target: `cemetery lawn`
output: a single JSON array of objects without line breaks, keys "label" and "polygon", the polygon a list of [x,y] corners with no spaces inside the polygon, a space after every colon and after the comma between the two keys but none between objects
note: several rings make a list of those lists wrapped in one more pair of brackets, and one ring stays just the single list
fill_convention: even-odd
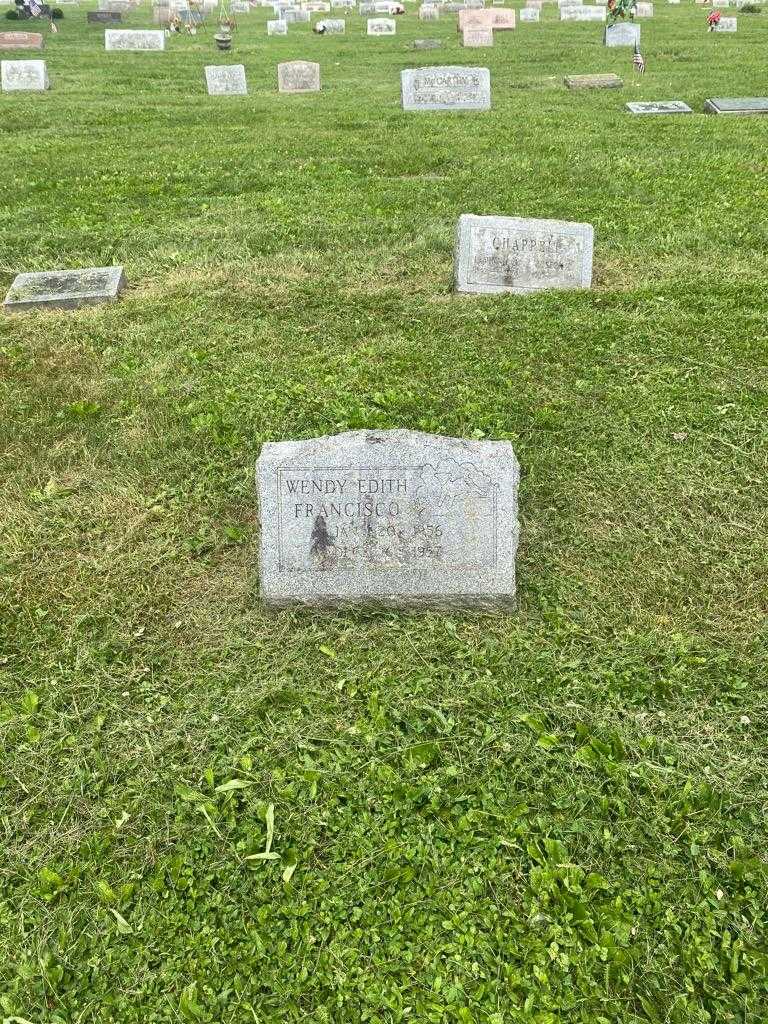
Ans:
[{"label": "cemetery lawn", "polygon": [[[498,38],[492,50],[461,51],[453,17],[419,25],[411,4],[393,39],[364,39],[362,18],[348,15],[346,37],[314,38],[304,25],[267,40],[264,10],[241,17],[231,58],[216,55],[210,33],[169,40],[165,54],[105,54],[102,30],[71,5],[45,52],[52,91],[0,97],[3,185],[0,279],[3,295],[17,271],[124,264],[130,287],[116,306],[0,317],[0,588],[0,1020],[53,1024],[456,1022],[460,1024],[760,1024],[768,1018],[766,540],[767,120],[701,115],[707,96],[765,96],[768,16],[739,14],[737,35],[707,35],[701,8],[657,4],[654,20],[641,22],[647,75],[633,78],[630,49],[602,49],[600,24],[557,23],[555,11]],[[262,443],[366,427],[512,440],[521,463],[520,611],[515,616],[263,613],[258,598],[254,465]],[[461,212],[566,218],[595,225],[595,287],[582,293],[457,298],[451,295],[453,229]],[[491,67],[493,111],[482,115],[404,114],[398,105],[401,68],[444,62]],[[292,57],[321,61],[322,93],[279,97],[274,66]],[[227,100],[204,95],[204,64],[243,61],[251,95]],[[563,75],[617,71],[625,89],[568,93]],[[693,116],[631,117],[625,101],[685,99]],[[409,52],[415,37],[439,37],[443,50]],[[130,28],[152,25],[147,7],[124,18]]]}]

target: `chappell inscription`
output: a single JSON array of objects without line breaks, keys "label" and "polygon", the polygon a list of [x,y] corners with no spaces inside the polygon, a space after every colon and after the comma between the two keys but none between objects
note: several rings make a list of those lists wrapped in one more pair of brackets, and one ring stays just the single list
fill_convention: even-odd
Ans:
[{"label": "chappell inscription", "polygon": [[379,432],[360,431],[308,441],[265,444],[259,461],[257,474],[261,521],[261,592],[267,604],[301,603],[322,606],[368,603],[410,606],[440,606],[513,607],[515,590],[514,560],[517,543],[517,463],[510,443],[466,441],[399,430]]},{"label": "chappell inscription", "polygon": [[455,266],[455,287],[458,292],[490,293],[509,292],[520,294],[553,289],[578,289],[591,287],[593,243],[593,227],[588,224],[530,218],[464,215],[459,218],[456,239]]}]

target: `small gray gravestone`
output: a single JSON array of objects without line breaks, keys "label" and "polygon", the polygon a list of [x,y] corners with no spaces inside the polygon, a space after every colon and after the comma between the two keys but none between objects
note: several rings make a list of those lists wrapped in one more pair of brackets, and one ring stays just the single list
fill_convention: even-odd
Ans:
[{"label": "small gray gravestone", "polygon": [[260,549],[261,598],[269,606],[349,607],[369,604],[414,609],[430,608],[511,609],[515,607],[515,559],[519,533],[517,498],[520,467],[509,441],[469,441],[404,430],[358,431],[332,436],[264,444],[257,465],[257,487],[261,530]]},{"label": "small gray gravestone", "polygon": [[492,47],[494,43],[494,33],[492,29],[482,28],[465,28],[462,33],[462,46],[469,48],[483,48]]},{"label": "small gray gravestone", "polygon": [[106,11],[91,11],[87,13],[87,22],[93,24],[120,24],[122,21],[122,15],[120,12]]},{"label": "small gray gravestone", "polygon": [[646,18],[653,18],[653,3],[647,2],[643,2],[640,0],[635,5],[634,11],[635,17]]},{"label": "small gray gravestone", "polygon": [[43,35],[38,33],[20,31],[18,32],[0,32],[0,50],[42,50],[44,46]]},{"label": "small gray gravestone", "polygon": [[414,69],[406,69],[401,72],[401,84],[402,106],[404,110],[428,111],[433,110],[468,110],[479,111],[491,109],[490,69],[458,66],[445,66]]},{"label": "small gray gravestone", "polygon": [[302,93],[320,91],[320,66],[317,62],[299,61],[284,62],[278,65],[278,88],[280,92],[293,93]]},{"label": "small gray gravestone", "polygon": [[18,274],[13,282],[4,302],[4,309],[10,312],[32,309],[73,309],[83,306],[115,301],[125,285],[123,267],[111,267]]},{"label": "small gray gravestone", "polygon": [[315,24],[314,31],[318,34],[346,34],[346,23],[345,19],[322,19]]},{"label": "small gray gravestone", "polygon": [[394,35],[396,32],[396,23],[394,19],[388,18],[372,18],[367,21],[367,36],[378,35]]},{"label": "small gray gravestone", "polygon": [[418,11],[419,20],[424,21],[436,21],[440,19],[440,9],[435,6],[427,6],[429,7],[422,6]]},{"label": "small gray gravestone", "polygon": [[163,51],[165,47],[165,33],[161,30],[105,30],[105,50],[110,51]]},{"label": "small gray gravestone", "polygon": [[604,32],[604,45],[608,47],[640,47],[641,28],[638,24],[616,22],[614,25],[607,26]]},{"label": "small gray gravestone", "polygon": [[519,14],[519,18],[521,22],[532,23],[538,23],[540,20],[540,8],[525,7],[520,9]]},{"label": "small gray gravestone", "polygon": [[361,3],[359,7],[358,13],[362,16],[376,15],[375,3]]},{"label": "small gray gravestone", "polygon": [[288,23],[283,20],[267,20],[267,36],[280,35],[287,35],[288,29]]},{"label": "small gray gravestone", "polygon": [[666,101],[662,102],[630,102],[626,104],[626,109],[635,114],[682,114],[693,113],[692,109],[685,103],[681,101]]},{"label": "small gray gravestone", "polygon": [[619,88],[623,87],[623,81],[619,76],[612,74],[597,74],[566,76],[564,80],[566,86],[570,89],[577,89],[594,88],[598,89],[609,88]]},{"label": "small gray gravestone", "polygon": [[720,21],[712,27],[714,32],[737,32],[737,17],[721,17]]},{"label": "small gray gravestone", "polygon": [[50,88],[46,63],[42,60],[5,60],[0,62],[0,87],[3,92],[18,91],[44,91]]},{"label": "small gray gravestone", "polygon": [[768,114],[768,97],[730,98],[721,97],[709,99],[705,102],[704,111],[708,113],[727,115],[763,115]]},{"label": "small gray gravestone", "polygon": [[435,39],[415,39],[412,44],[412,48],[418,50],[428,50],[441,48],[442,44],[441,40]]},{"label": "small gray gravestone", "polygon": [[464,215],[459,218],[456,235],[455,262],[455,288],[457,292],[487,294],[507,292],[522,294],[546,290],[587,289],[591,286],[594,231],[590,224],[530,218]]},{"label": "small gray gravestone", "polygon": [[245,68],[242,64],[229,65],[207,66],[204,69],[208,95],[247,95],[247,88]]}]

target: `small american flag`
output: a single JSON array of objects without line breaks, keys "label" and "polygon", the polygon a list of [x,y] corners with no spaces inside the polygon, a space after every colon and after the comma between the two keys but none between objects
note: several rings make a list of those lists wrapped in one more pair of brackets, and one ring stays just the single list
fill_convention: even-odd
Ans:
[{"label": "small american flag", "polygon": [[636,44],[633,55],[633,69],[641,74],[645,72],[645,61]]}]

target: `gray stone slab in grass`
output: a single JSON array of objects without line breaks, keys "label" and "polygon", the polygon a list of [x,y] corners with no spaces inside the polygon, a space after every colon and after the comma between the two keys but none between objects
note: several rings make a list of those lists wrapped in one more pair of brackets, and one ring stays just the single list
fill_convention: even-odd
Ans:
[{"label": "gray stone slab in grass", "polygon": [[704,112],[716,114],[745,115],[753,115],[768,114],[768,97],[757,97],[727,98],[722,97],[705,100]]},{"label": "gray stone slab in grass", "polygon": [[547,290],[588,289],[591,285],[594,232],[591,224],[533,218],[464,215],[458,221],[455,245],[455,288],[457,292],[486,294],[503,293],[525,294]]},{"label": "gray stone slab in grass", "polygon": [[75,309],[83,305],[91,305],[116,301],[125,284],[123,266],[26,273],[17,275],[4,301],[4,309],[9,312],[33,309]]},{"label": "gray stone slab in grass", "polygon": [[401,71],[401,92],[403,109],[428,111],[441,110],[489,110],[491,105],[489,69],[458,66],[443,66],[405,70]]},{"label": "gray stone slab in grass", "polygon": [[692,109],[682,101],[663,101],[661,102],[630,102],[625,105],[627,110],[634,114],[645,115],[684,114],[693,113]]},{"label": "gray stone slab in grass", "polygon": [[564,80],[566,86],[570,89],[582,89],[593,88],[597,89],[612,88],[619,88],[623,87],[623,81],[619,76],[612,74],[594,74],[566,76]]},{"label": "gray stone slab in grass", "polygon": [[261,597],[268,606],[304,605],[316,608],[379,605],[408,609],[453,608],[511,610],[515,605],[515,560],[519,531],[517,501],[519,466],[509,441],[470,441],[403,430],[360,431],[302,441],[265,443],[257,465],[257,486],[261,527],[260,556]]}]

